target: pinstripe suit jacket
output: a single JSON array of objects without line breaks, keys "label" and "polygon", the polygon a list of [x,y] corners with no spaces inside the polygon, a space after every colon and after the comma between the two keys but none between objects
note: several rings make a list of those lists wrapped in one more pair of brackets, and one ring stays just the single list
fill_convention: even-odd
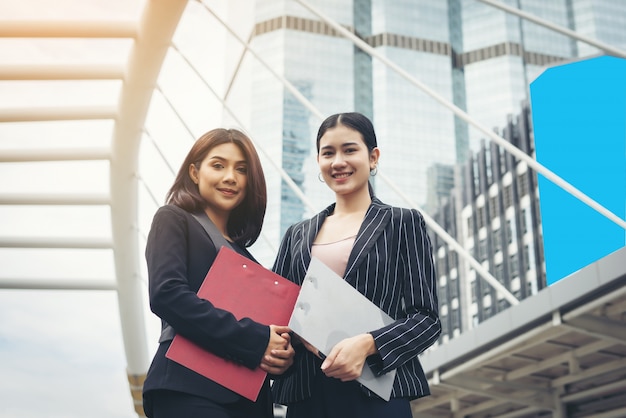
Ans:
[{"label": "pinstripe suit jacket", "polygon": [[[370,356],[367,361],[374,373],[381,374],[397,369],[391,397],[406,397],[412,399],[430,394],[427,381],[417,355],[434,343],[441,331],[436,290],[436,279],[431,246],[422,215],[417,210],[389,206],[374,198],[365,216],[348,259],[344,279],[397,321],[383,328],[371,330],[379,355]],[[310,262],[312,244],[325,219],[334,211],[334,204],[312,218],[293,225],[287,231],[282,241],[273,270],[301,286]],[[310,384],[318,370],[314,355],[303,349],[298,349],[291,372],[277,378],[272,388],[276,402],[286,404],[308,398],[310,394]],[[371,396],[375,396],[368,391],[362,387]]]}]

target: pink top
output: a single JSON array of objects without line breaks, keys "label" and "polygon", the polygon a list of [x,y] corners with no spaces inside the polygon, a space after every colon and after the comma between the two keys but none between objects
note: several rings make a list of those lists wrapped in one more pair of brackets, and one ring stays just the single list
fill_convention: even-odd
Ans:
[{"label": "pink top", "polygon": [[319,244],[313,244],[311,251],[312,256],[316,257],[341,277],[343,278],[350,253],[356,237],[356,235],[335,242]]}]

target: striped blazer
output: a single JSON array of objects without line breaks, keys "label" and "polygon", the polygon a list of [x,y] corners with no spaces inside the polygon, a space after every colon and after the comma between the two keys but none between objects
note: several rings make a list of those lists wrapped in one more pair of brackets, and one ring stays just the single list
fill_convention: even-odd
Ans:
[{"label": "striped blazer", "polygon": [[[436,341],[441,331],[441,325],[439,320],[436,281],[431,245],[422,215],[416,210],[389,206],[374,198],[365,216],[348,259],[344,279],[393,318],[395,322],[383,328],[370,330],[380,355],[370,356],[367,360],[374,373],[382,374],[397,369],[391,397],[406,397],[412,399],[430,394],[427,381],[417,355],[424,351]],[[324,221],[334,210],[333,204],[312,218],[293,225],[285,233],[273,269],[277,273],[301,286],[311,259],[311,246]],[[318,371],[313,354],[299,347],[291,370],[274,382],[272,390],[277,403],[287,404],[310,397],[310,384]],[[375,396],[366,389],[361,387],[370,396]]]}]

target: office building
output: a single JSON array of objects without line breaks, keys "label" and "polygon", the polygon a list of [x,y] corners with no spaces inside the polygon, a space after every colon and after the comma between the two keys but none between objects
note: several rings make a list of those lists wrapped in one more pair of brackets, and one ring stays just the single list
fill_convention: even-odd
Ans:
[{"label": "office building", "polygon": [[[483,142],[479,151],[470,157],[467,162],[456,170],[456,187],[434,215],[435,220],[508,290],[519,300],[527,298],[546,286],[546,280],[538,199],[537,176],[524,162],[516,159],[495,144],[488,145]],[[440,341],[445,341],[456,336],[509,307],[509,302],[500,294],[463,258],[440,237],[432,233],[432,239],[439,283],[439,303],[443,330]],[[529,116],[529,108],[526,104],[517,116],[508,118],[506,126],[500,130],[502,136],[529,156],[533,154]]]},{"label": "office building", "polygon": [[[484,135],[381,61],[364,52],[297,2],[258,0],[253,10],[255,26],[250,45],[264,59],[263,63],[249,55],[244,58],[229,98],[230,105],[239,110],[237,103],[247,103],[249,125],[265,148],[286,170],[318,211],[332,201],[332,197],[317,177],[314,140],[320,121],[264,65],[269,66],[289,81],[325,116],[338,112],[357,110],[371,117],[375,126],[381,151],[380,171],[410,200],[429,212],[434,211],[452,188],[451,173],[455,165],[464,163],[470,154],[479,150]],[[378,0],[328,1],[310,0],[311,5],[364,40],[380,54],[395,63],[446,100],[464,110],[476,121],[489,129],[501,126],[507,115],[519,113],[520,102],[528,101],[528,85],[546,66],[576,57],[597,54],[598,50],[566,36],[475,0],[423,1],[408,0],[389,2]],[[616,45],[626,46],[626,2],[571,0],[521,0],[511,3],[522,10],[588,37]],[[274,170],[268,170],[269,206],[265,229],[270,241],[278,241],[287,226],[312,213]],[[373,179],[377,195],[388,203],[409,206],[407,201],[379,178]]]}]

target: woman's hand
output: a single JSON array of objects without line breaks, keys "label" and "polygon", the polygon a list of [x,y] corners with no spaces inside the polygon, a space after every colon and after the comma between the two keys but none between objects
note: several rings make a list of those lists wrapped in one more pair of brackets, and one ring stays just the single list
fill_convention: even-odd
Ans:
[{"label": "woman's hand", "polygon": [[362,370],[367,357],[377,352],[373,336],[368,333],[344,339],[335,345],[322,364],[320,369],[329,377],[333,377],[345,381],[349,381],[354,380],[361,376]]},{"label": "woman's hand", "polygon": [[290,329],[286,326],[270,325],[270,338],[264,355],[260,365],[261,369],[270,374],[278,375],[284,373],[293,363],[295,352],[291,344]]},{"label": "woman's hand", "polygon": [[317,357],[323,360],[325,358],[321,352],[314,346],[304,339],[297,335],[295,335],[295,339],[294,343],[301,343],[306,349],[312,353]]}]

